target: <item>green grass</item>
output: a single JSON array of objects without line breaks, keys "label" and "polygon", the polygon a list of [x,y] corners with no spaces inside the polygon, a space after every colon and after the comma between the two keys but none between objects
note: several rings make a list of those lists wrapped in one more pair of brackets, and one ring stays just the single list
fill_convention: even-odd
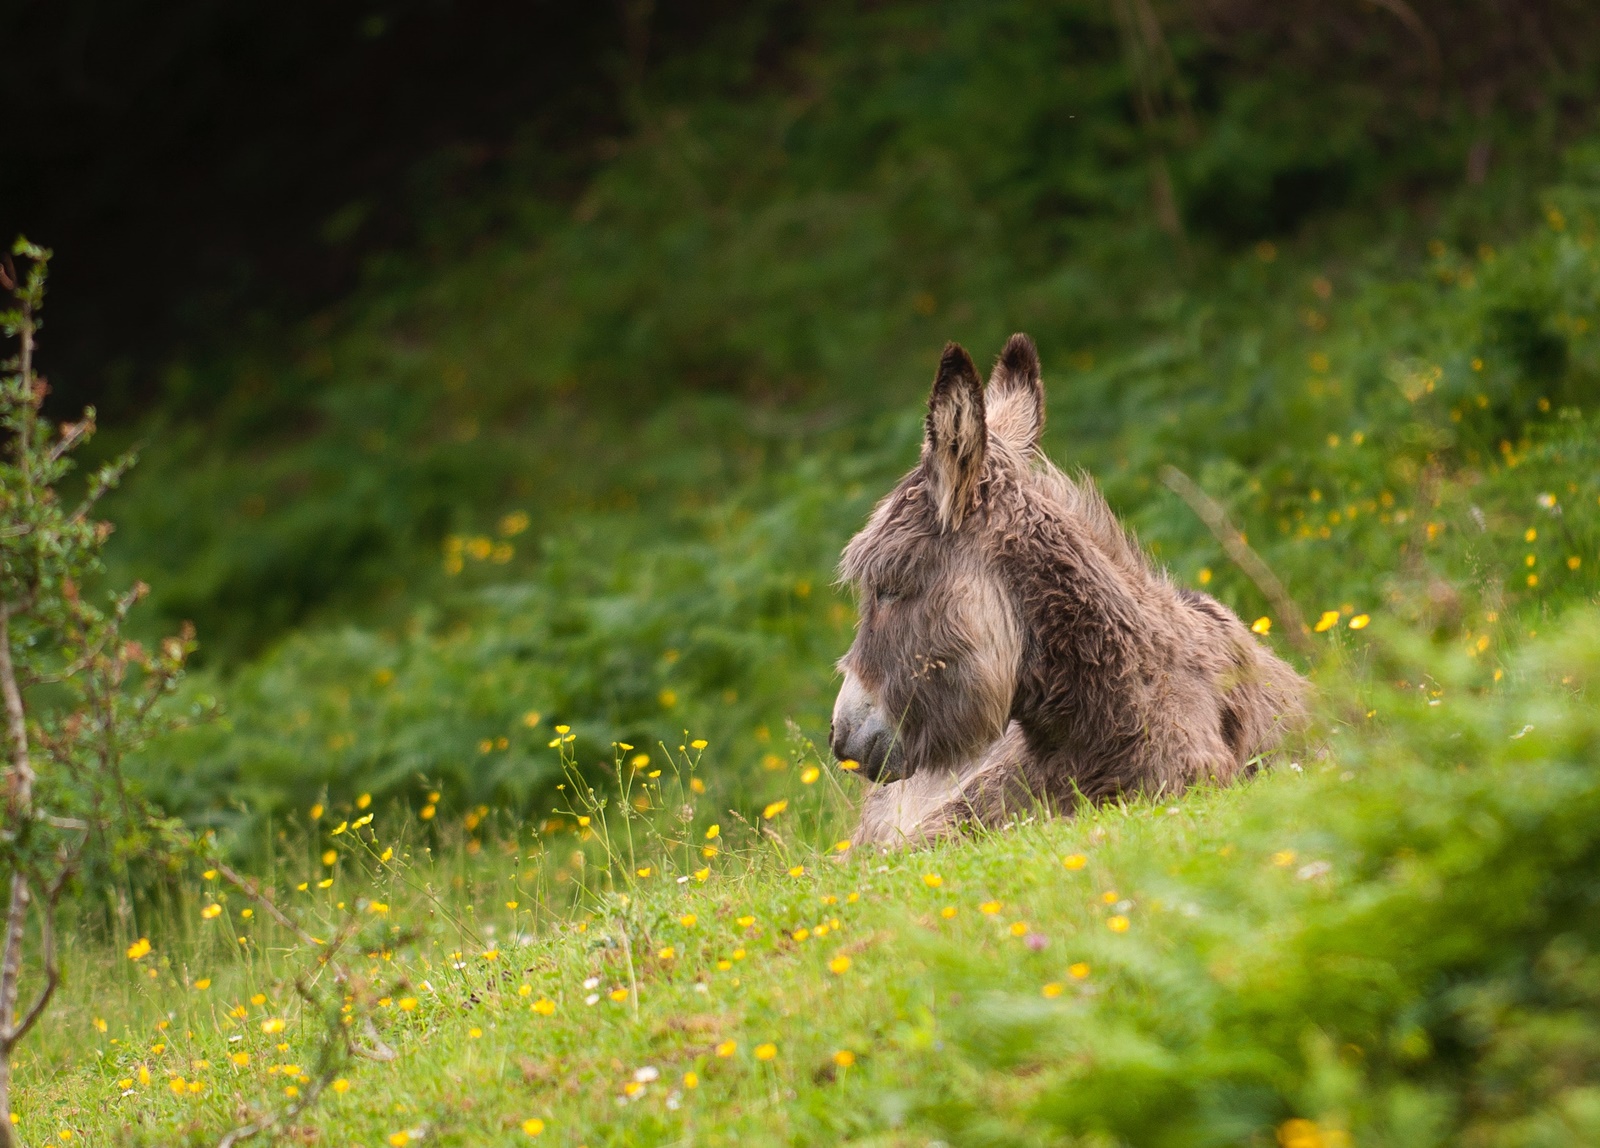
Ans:
[{"label": "green grass", "polygon": [[[525,1143],[524,1120],[543,1120],[542,1141],[563,1144],[739,1143],[1250,1144],[1316,1131],[1320,1144],[1590,1144],[1600,1127],[1592,1070],[1600,1036],[1593,870],[1600,853],[1599,727],[1589,697],[1600,671],[1600,616],[1585,610],[1567,617],[1561,637],[1532,642],[1496,684],[1467,653],[1442,657],[1399,625],[1381,621],[1328,656],[1318,730],[1289,765],[1237,788],[1091,810],[914,852],[861,856],[828,849],[849,798],[835,773],[806,785],[802,758],[786,776],[788,807],[747,821],[693,794],[689,779],[715,762],[715,747],[619,770],[629,788],[534,825],[501,827],[446,811],[427,823],[389,811],[358,831],[333,832],[355,809],[290,826],[273,876],[279,898],[324,938],[337,927],[341,901],[368,922],[350,993],[366,1000],[399,1059],[337,1068],[350,1087],[303,1115],[305,1139],[375,1146],[404,1131],[444,1144]],[[244,1105],[282,1103],[283,1063],[313,1072],[324,1022],[296,1004],[289,981],[307,965],[307,950],[229,895],[218,919],[201,917],[220,887],[196,874],[180,881],[167,910],[139,921],[155,948],[137,961],[86,943],[76,949],[67,1000],[27,1055],[18,1107],[25,1133],[39,1140],[67,1129],[88,1142],[208,1143]],[[173,1080],[202,1081],[202,1091],[174,1095]],[[653,810],[622,819],[643,792]],[[701,854],[715,822],[717,855]]]}]

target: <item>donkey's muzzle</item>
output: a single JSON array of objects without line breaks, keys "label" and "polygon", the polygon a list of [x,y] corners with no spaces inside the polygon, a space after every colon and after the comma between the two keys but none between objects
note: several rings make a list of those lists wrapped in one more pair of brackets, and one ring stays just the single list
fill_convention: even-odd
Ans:
[{"label": "donkey's muzzle", "polygon": [[897,730],[885,719],[876,701],[860,684],[853,674],[847,673],[835,706],[830,733],[830,747],[837,760],[857,762],[864,777],[877,783],[901,779],[904,759]]}]

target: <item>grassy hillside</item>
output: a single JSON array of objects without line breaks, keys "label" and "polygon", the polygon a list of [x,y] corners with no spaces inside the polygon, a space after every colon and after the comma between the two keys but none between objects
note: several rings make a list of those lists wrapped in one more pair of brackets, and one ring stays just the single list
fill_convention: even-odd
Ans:
[{"label": "grassy hillside", "polygon": [[[439,783],[462,801],[528,806],[555,778],[534,752],[553,719],[642,744],[690,726],[726,747],[728,796],[759,802],[788,720],[819,734],[852,606],[831,588],[833,558],[875,498],[915,457],[916,416],[943,339],[963,338],[981,359],[1015,328],[1036,336],[1046,364],[1052,454],[1092,470],[1159,558],[1254,619],[1266,606],[1156,476],[1162,464],[1183,466],[1229,506],[1311,615],[1388,611],[1476,642],[1487,613],[1521,619],[1590,595],[1596,563],[1587,412],[1597,389],[1592,240],[1599,162],[1569,108],[1584,90],[1577,73],[1550,74],[1540,110],[1486,119],[1454,97],[1420,114],[1405,91],[1342,72],[1343,56],[1206,36],[1173,19],[1164,115],[1143,121],[1131,111],[1147,96],[1108,8],[950,4],[828,14],[774,83],[670,100],[649,105],[648,123],[572,207],[524,199],[520,224],[445,262],[376,274],[368,290],[271,347],[174,367],[164,410],[107,443],[144,442],[144,460],[117,505],[118,575],[151,582],[159,623],[194,619],[209,672],[194,693],[223,700],[224,720],[153,755],[149,782],[173,809],[241,831],[305,791],[408,796]],[[1463,184],[1461,162],[1478,140],[1494,148],[1482,182]],[[1373,51],[1396,50],[1382,23],[1367,28]],[[1176,220],[1159,207],[1162,178],[1171,183]]]},{"label": "grassy hillside", "polygon": [[[1581,1145],[1597,1138],[1594,964],[1595,732],[1587,691],[1597,660],[1600,147],[1587,111],[1593,69],[1499,66],[1512,100],[1483,108],[1455,72],[1476,42],[1424,3],[1442,63],[1428,101],[1415,99],[1411,34],[1379,6],[1299,40],[1264,15],[1250,36],[1176,18],[1155,45],[1099,5],[953,4],[821,8],[811,37],[760,82],[677,84],[643,96],[642,126],[573,204],[505,194],[517,222],[435,260],[395,259],[345,304],[279,339],[173,367],[165,406],[104,444],[143,443],[143,462],[110,511],[119,527],[111,577],[155,586],[152,628],[193,617],[206,660],[179,704],[219,714],[146,752],[139,782],[243,859],[321,942],[350,927],[351,980],[296,983],[319,948],[200,872],[83,899],[67,1005],[20,1069],[22,1129],[30,1139],[212,1143],[231,1122],[331,1087],[291,1125],[306,1143],[799,1143]],[[840,850],[858,785],[816,755],[855,612],[831,579],[838,548],[917,453],[920,408],[942,341],[958,337],[982,360],[1014,329],[1032,332],[1044,357],[1050,455],[1090,470],[1173,578],[1216,594],[1280,644],[1288,627],[1158,475],[1175,464],[1224,504],[1312,624],[1318,727],[1279,769],[1245,787],[1037,822],[916,854],[858,858]],[[398,1059],[348,1062],[333,1054],[345,1004]],[[1578,22],[1556,62],[1590,49]]]},{"label": "grassy hillside", "polygon": [[[1395,623],[1374,622],[1361,647],[1393,685],[1348,676],[1355,649],[1330,654],[1319,748],[1250,785],[1167,803],[1132,802],[918,852],[860,856],[828,846],[844,806],[833,779],[789,778],[786,804],[744,823],[694,793],[699,772],[718,765],[718,748],[656,753],[615,788],[530,826],[443,808],[425,821],[392,809],[361,825],[360,806],[297,811],[273,871],[280,901],[322,940],[355,923],[350,980],[320,983],[331,1019],[299,1001],[294,982],[320,950],[273,924],[210,874],[188,874],[166,912],[127,922],[114,950],[77,951],[71,1000],[25,1064],[20,1127],[35,1142],[212,1143],[230,1123],[328,1084],[322,1103],[288,1124],[292,1140],[346,1144],[964,1143],[1009,1144],[1580,1145],[1600,1134],[1593,1082],[1597,1033],[1594,867],[1600,848],[1595,714],[1585,695],[1600,667],[1600,620],[1590,610],[1524,652],[1495,686],[1468,655],[1440,658]],[[361,1041],[397,1051],[386,1064],[329,1055],[341,1001],[377,1022]],[[593,748],[580,730],[563,759]]]}]

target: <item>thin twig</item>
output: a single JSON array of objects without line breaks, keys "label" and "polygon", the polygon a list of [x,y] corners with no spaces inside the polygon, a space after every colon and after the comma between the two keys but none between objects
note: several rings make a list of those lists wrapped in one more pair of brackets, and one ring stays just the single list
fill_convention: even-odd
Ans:
[{"label": "thin twig", "polygon": [[314,937],[281,911],[266,891],[252,878],[245,878],[220,860],[212,859],[211,864],[224,878],[263,908],[277,923],[308,945],[319,948],[326,947],[326,942]]},{"label": "thin twig", "polygon": [[1268,565],[1250,548],[1243,535],[1232,523],[1223,507],[1179,469],[1169,465],[1162,468],[1161,477],[1164,484],[1186,502],[1217,539],[1230,559],[1250,577],[1285,623],[1284,632],[1296,650],[1308,659],[1315,659],[1316,649],[1308,637],[1304,620],[1292,598]]},{"label": "thin twig", "polygon": [[63,861],[55,881],[47,888],[44,904],[39,914],[43,964],[46,981],[38,996],[22,1019],[2,1035],[4,1050],[8,1056],[14,1046],[24,1038],[43,1013],[61,981],[57,956],[54,918],[62,890],[74,870],[73,866]]}]

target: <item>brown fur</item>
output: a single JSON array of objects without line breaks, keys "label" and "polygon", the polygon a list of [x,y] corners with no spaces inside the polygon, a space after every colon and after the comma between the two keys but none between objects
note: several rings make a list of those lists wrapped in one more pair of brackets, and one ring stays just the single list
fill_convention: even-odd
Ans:
[{"label": "brown fur", "polygon": [[833,746],[839,758],[856,757],[875,786],[866,798],[858,841],[879,843],[947,833],[965,820],[994,825],[1039,801],[1053,808],[1135,792],[1175,794],[1200,781],[1230,782],[1302,719],[1305,682],[1214,598],[1176,586],[1150,563],[1087,478],[1069,479],[1038,453],[1044,406],[1037,355],[1026,335],[1009,340],[985,393],[969,356],[954,343],[946,348],[930,398],[922,460],[880,504],[844,553],[840,571],[861,595],[861,620],[855,642],[839,664],[847,678],[834,714]]}]

